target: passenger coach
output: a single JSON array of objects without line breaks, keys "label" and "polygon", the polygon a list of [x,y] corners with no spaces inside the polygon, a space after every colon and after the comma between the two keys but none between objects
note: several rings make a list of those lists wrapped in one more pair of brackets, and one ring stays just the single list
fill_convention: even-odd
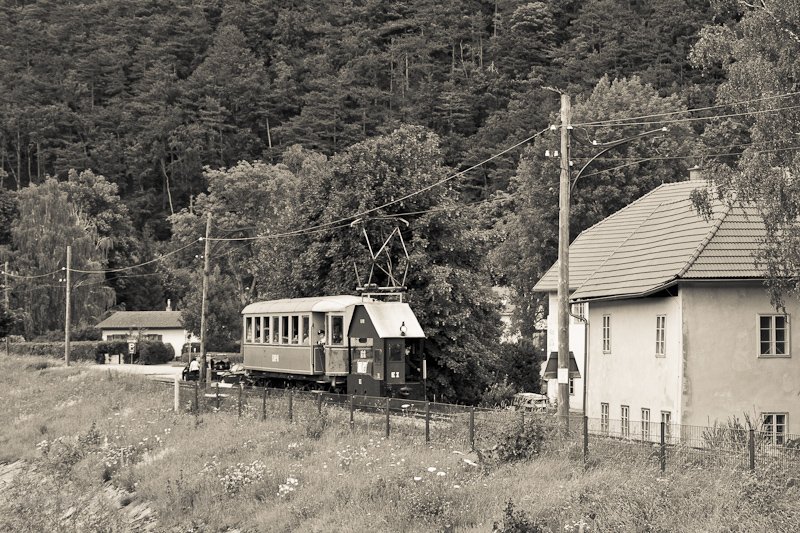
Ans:
[{"label": "passenger coach", "polygon": [[249,304],[243,311],[243,345],[244,366],[250,379],[260,386],[298,386],[364,395],[412,398],[424,398],[424,383],[423,330],[408,303],[376,300],[367,297],[340,295],[333,296],[274,300]]}]

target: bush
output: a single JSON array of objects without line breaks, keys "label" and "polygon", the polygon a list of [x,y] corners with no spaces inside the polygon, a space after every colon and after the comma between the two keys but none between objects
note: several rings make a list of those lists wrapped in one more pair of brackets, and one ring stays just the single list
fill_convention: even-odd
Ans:
[{"label": "bush", "polygon": [[[60,342],[16,342],[10,344],[10,351],[12,355],[29,356],[40,356],[60,358],[64,356],[64,341]],[[74,361],[96,361],[96,356],[98,343],[94,341],[76,341],[70,343],[70,359]]]},{"label": "bush", "polygon": [[483,407],[504,407],[511,404],[514,396],[518,391],[514,384],[508,382],[508,376],[504,376],[502,382],[496,382],[490,385],[483,393],[480,404]]},{"label": "bush", "polygon": [[493,531],[500,533],[542,533],[546,530],[537,521],[532,519],[525,510],[516,510],[513,502],[509,500],[504,510],[502,524],[494,523],[493,527]]},{"label": "bush", "polygon": [[171,345],[163,343],[159,341],[142,341],[138,343],[138,357],[134,359],[140,364],[148,365],[153,364],[162,364],[170,362],[175,358],[174,349]]},{"label": "bush", "polygon": [[526,417],[523,422],[521,416],[510,416],[504,418],[494,433],[493,445],[489,450],[479,451],[482,458],[499,462],[509,462],[529,460],[537,456],[541,451],[547,435],[547,429],[537,420],[533,417]]}]

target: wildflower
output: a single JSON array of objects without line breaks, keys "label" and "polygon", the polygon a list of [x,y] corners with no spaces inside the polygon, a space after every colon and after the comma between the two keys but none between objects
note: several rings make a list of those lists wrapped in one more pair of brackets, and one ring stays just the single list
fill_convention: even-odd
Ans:
[{"label": "wildflower", "polygon": [[441,477],[446,475],[447,474],[443,471],[439,471],[438,473],[437,471],[437,476],[440,476]]},{"label": "wildflower", "polygon": [[453,487],[455,489],[460,489],[461,487],[462,486],[458,484],[454,484]]},{"label": "wildflower", "polygon": [[432,466],[427,468],[427,471],[431,473],[436,472],[436,467],[432,467]]},{"label": "wildflower", "polygon": [[418,482],[422,480],[423,479],[419,476],[414,476],[414,478],[413,478],[415,482]]}]

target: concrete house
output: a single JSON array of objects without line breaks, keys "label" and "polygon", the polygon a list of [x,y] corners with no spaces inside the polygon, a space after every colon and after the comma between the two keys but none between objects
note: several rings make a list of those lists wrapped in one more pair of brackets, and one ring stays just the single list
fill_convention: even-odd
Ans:
[{"label": "concrete house", "polygon": [[198,342],[197,338],[183,328],[180,311],[173,311],[168,309],[164,311],[118,311],[99,323],[96,327],[101,330],[103,340],[135,340],[139,337],[143,340],[154,340],[172,345],[176,358],[180,357],[183,345],[188,342]]},{"label": "concrete house", "polygon": [[[657,437],[657,423],[705,426],[748,414],[780,445],[790,433],[800,433],[800,351],[792,347],[792,317],[800,317],[800,301],[787,300],[785,314],[772,307],[763,283],[763,273],[755,264],[754,255],[765,232],[763,222],[755,209],[747,205],[714,203],[710,219],[697,214],[689,197],[693,190],[708,187],[705,181],[696,179],[661,186],[580,234],[570,246],[570,301],[582,306],[589,323],[587,332],[580,322],[570,326],[570,347],[589,386],[586,414],[606,428],[611,424],[624,436]],[[548,321],[548,351],[557,350],[556,292],[558,267],[556,263],[538,283],[535,290],[549,292],[551,314]],[[588,376],[583,373],[583,346],[588,339]],[[577,380],[574,406],[581,408]]]}]

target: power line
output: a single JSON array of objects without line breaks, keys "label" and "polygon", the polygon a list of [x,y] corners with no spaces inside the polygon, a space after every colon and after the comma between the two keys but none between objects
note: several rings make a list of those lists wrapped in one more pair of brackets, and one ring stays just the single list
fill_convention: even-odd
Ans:
[{"label": "power line", "polygon": [[463,170],[457,172],[434,183],[376,207],[371,208],[333,221],[298,230],[286,232],[280,234],[264,235],[259,235],[251,237],[229,238],[209,238],[213,241],[239,241],[268,239],[298,235],[310,231],[318,230],[360,218],[374,212],[404,201],[408,199],[423,193],[465,174],[499,157],[520,146],[529,142],[549,130],[549,126],[540,131],[473,165]]},{"label": "power line", "polygon": [[112,269],[96,270],[92,270],[70,269],[71,271],[80,273],[93,274],[101,274],[119,272],[125,271],[144,266],[157,262],[182,251],[202,241],[202,237],[190,242],[190,243],[152,259],[138,264]]},{"label": "power line", "polygon": [[796,105],[779,108],[774,108],[744,112],[719,115],[715,115],[704,117],[691,117],[680,119],[657,121],[627,122],[618,122],[625,119],[617,119],[615,123],[585,123],[572,125],[575,127],[606,127],[629,126],[640,125],[645,126],[686,123],[723,118],[729,118],[741,116],[746,116],[771,113],[796,109],[800,108],[800,105]]},{"label": "power line", "polygon": [[585,123],[573,124],[573,126],[600,126],[617,122],[624,120],[637,120],[697,112],[729,107],[733,107],[748,104],[800,95],[800,91],[742,101],[726,104],[720,104],[698,108],[694,108],[690,109],[636,116],[619,119],[610,119],[586,122]]}]

